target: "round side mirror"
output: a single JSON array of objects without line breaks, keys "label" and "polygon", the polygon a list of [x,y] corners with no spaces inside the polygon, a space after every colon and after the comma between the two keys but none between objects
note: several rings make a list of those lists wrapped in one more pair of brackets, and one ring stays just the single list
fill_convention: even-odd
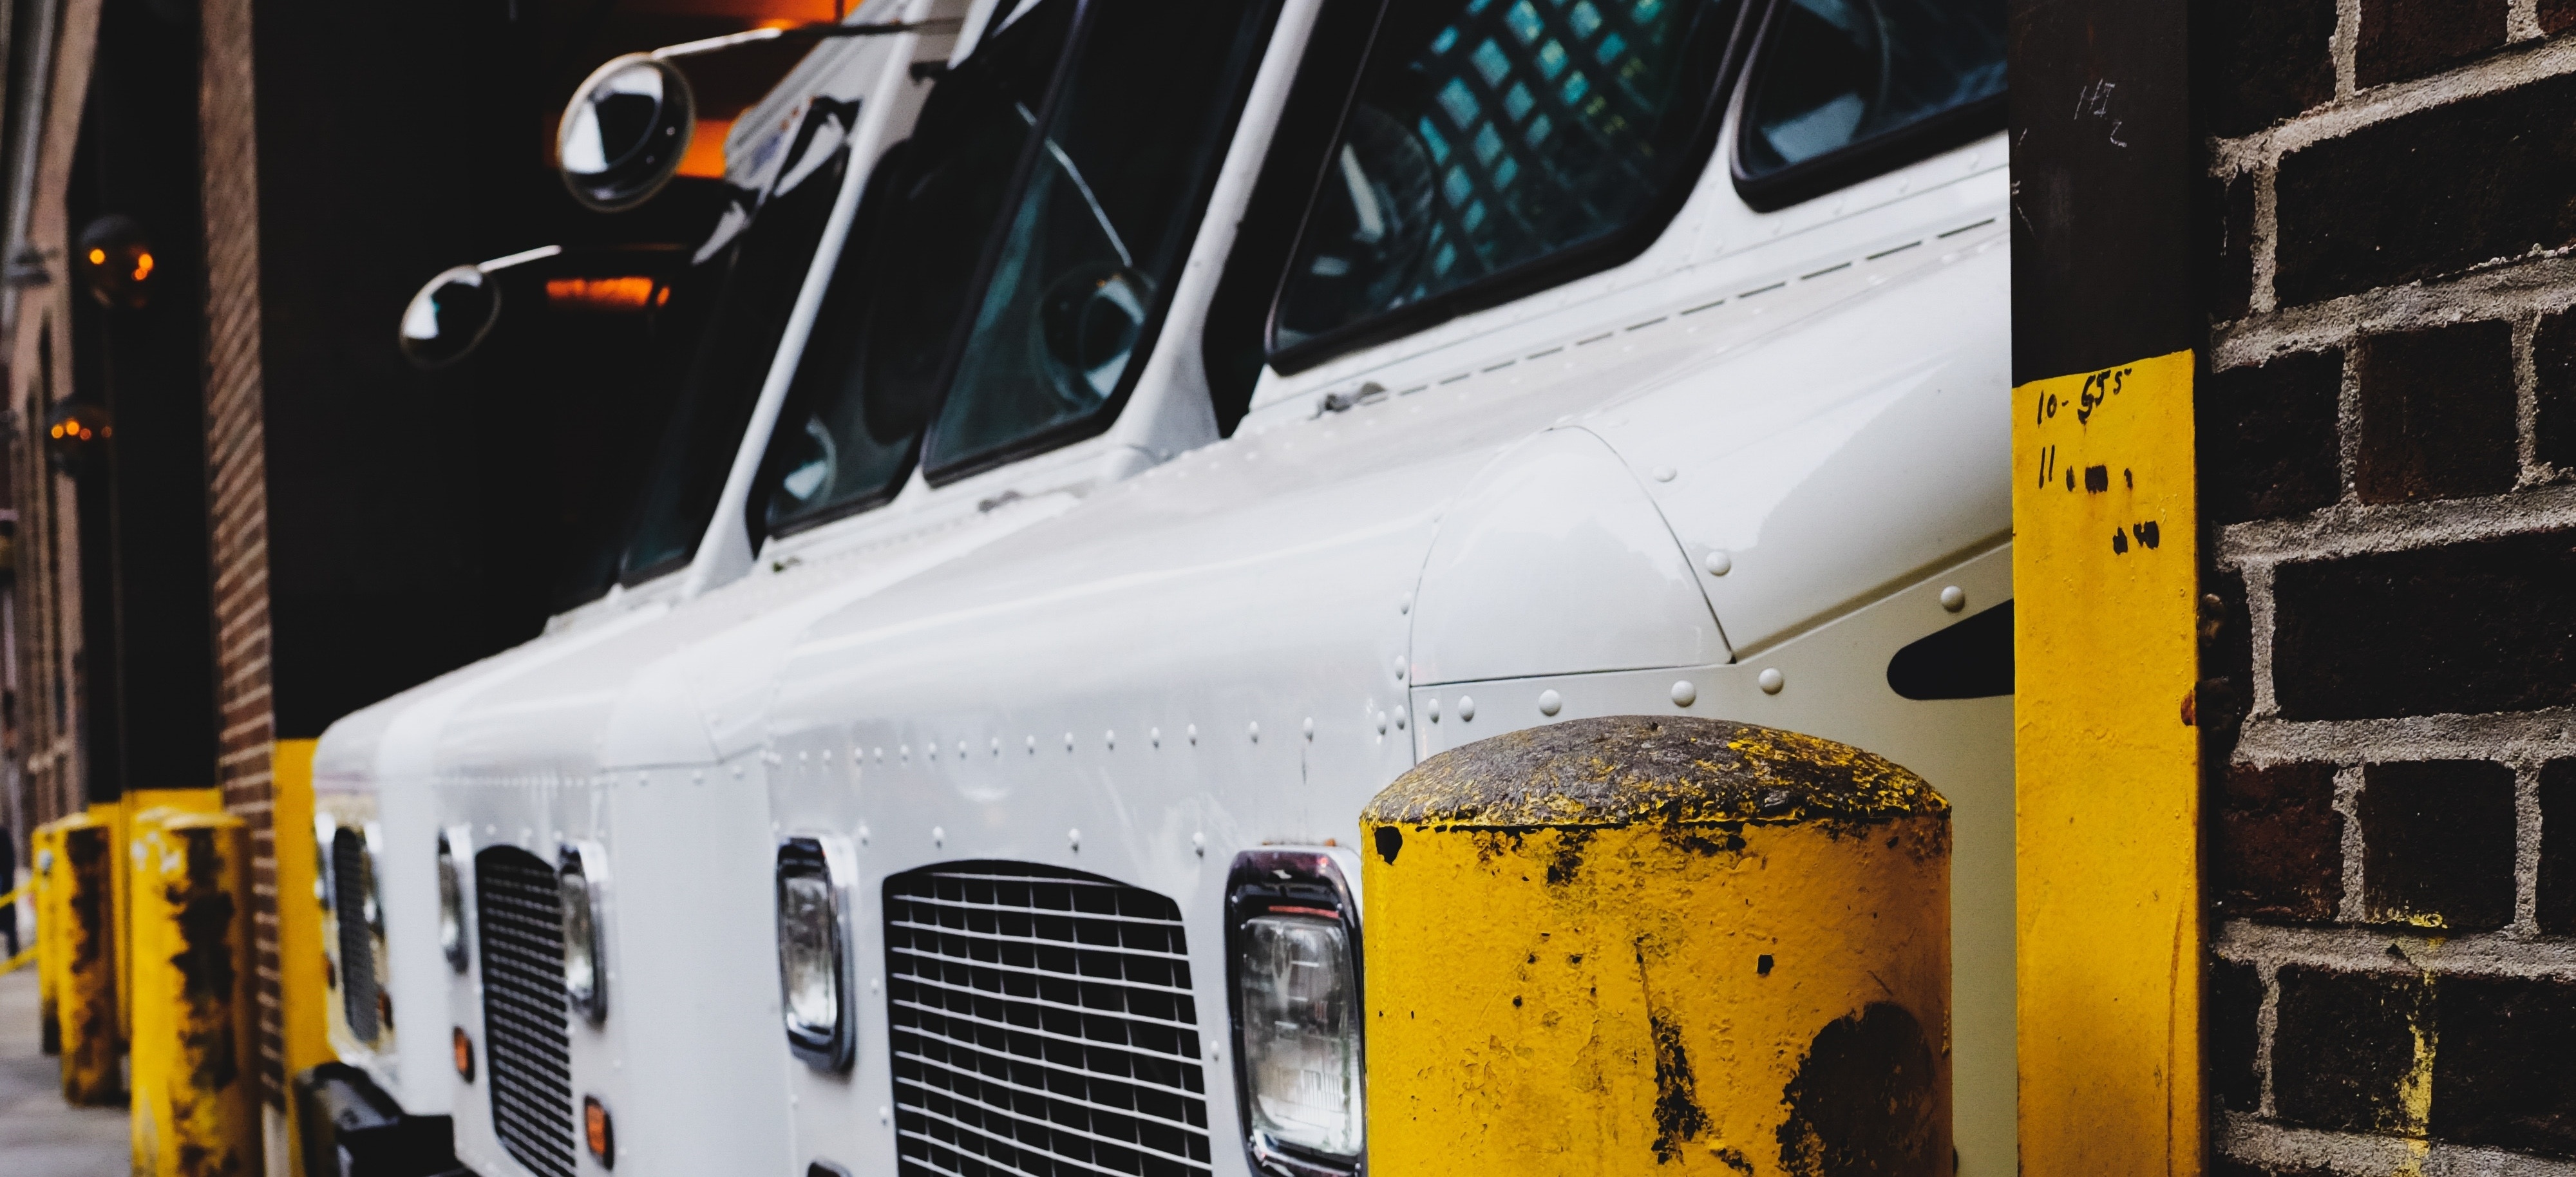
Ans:
[{"label": "round side mirror", "polygon": [[675,174],[689,146],[695,125],[694,97],[683,75],[670,63],[642,53],[614,58],[594,71],[575,92],[558,127],[558,157],[562,176],[575,199],[590,209],[611,212],[634,207],[657,193]]},{"label": "round side mirror", "polygon": [[456,266],[435,276],[407,304],[401,323],[399,342],[405,358],[420,370],[435,370],[456,363],[472,351],[489,332],[499,316],[500,296],[497,282],[478,267]]}]

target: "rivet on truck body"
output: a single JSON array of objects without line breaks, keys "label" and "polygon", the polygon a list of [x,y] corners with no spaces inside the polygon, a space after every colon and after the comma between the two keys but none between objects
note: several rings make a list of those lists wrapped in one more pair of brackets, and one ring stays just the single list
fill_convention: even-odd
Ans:
[{"label": "rivet on truck body", "polygon": [[1438,697],[1434,695],[1426,700],[1426,716],[1429,721],[1435,723],[1439,722],[1440,716],[1440,706]]},{"label": "rivet on truck body", "polygon": [[1384,736],[1388,730],[1388,717],[1385,712],[1381,711],[1375,714],[1375,726],[1379,735]]},{"label": "rivet on truck body", "polygon": [[1249,740],[1257,743],[1260,736],[1260,729],[1257,721],[1253,721],[1248,724],[1247,732]]},{"label": "rivet on truck body", "polygon": [[1704,558],[1704,566],[1711,575],[1723,577],[1732,571],[1732,562],[1730,554],[1723,550],[1710,550]]},{"label": "rivet on truck body", "polygon": [[1395,727],[1400,730],[1405,729],[1407,725],[1408,716],[1406,707],[1400,704],[1393,708],[1392,713]]},{"label": "rivet on truck body", "polygon": [[1764,693],[1777,695],[1784,688],[1785,678],[1777,668],[1764,668],[1757,677],[1757,684]]},{"label": "rivet on truck body", "polygon": [[1303,720],[1302,731],[1305,738],[1311,741],[1314,737],[1315,729],[1314,722],[1310,716]]},{"label": "rivet on truck body", "polygon": [[1068,844],[1070,849],[1078,851],[1081,844],[1081,833],[1078,828],[1068,829]]},{"label": "rivet on truck body", "polygon": [[1471,696],[1461,696],[1457,709],[1459,717],[1462,722],[1472,721],[1475,713],[1475,705]]},{"label": "rivet on truck body", "polygon": [[1538,708],[1542,714],[1551,717],[1559,713],[1562,706],[1562,700],[1560,695],[1557,691],[1551,689],[1542,692],[1538,701]]},{"label": "rivet on truck body", "polygon": [[1393,660],[1393,670],[1396,680],[1400,682],[1405,680],[1407,676],[1407,666],[1405,656],[1397,655]]},{"label": "rivet on truck body", "polygon": [[934,847],[944,847],[945,834],[944,827],[935,826],[932,832],[934,844]]},{"label": "rivet on truck body", "polygon": [[1687,680],[1681,680],[1674,683],[1670,691],[1670,697],[1675,706],[1688,707],[1695,703],[1697,695],[1695,684]]},{"label": "rivet on truck body", "polygon": [[1674,468],[1667,466],[1658,466],[1652,472],[1654,479],[1659,482],[1672,482],[1677,476],[1677,472]]},{"label": "rivet on truck body", "polygon": [[1951,585],[1941,589],[1939,593],[1939,601],[1942,608],[1946,611],[1954,613],[1961,611],[1964,607],[1966,600],[1964,592],[1959,586]]}]

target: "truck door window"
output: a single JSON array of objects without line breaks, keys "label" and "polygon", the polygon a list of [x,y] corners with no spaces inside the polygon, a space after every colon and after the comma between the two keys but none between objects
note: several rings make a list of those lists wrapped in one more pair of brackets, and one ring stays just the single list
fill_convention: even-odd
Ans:
[{"label": "truck door window", "polygon": [[1741,193],[1758,209],[1779,208],[2002,128],[2005,85],[2004,5],[1998,0],[1783,0],[1773,12],[1754,70],[1739,131],[1735,175]]},{"label": "truck door window", "polygon": [[1151,347],[1173,282],[1196,234],[1208,189],[1233,131],[1253,62],[1266,42],[1273,5],[1264,0],[1095,0],[1077,54],[1049,111],[942,408],[929,435],[922,465],[934,481],[958,477],[1104,427]]},{"label": "truck door window", "polygon": [[1730,0],[1391,0],[1334,149],[1330,151],[1272,315],[1272,363],[1290,372],[1346,350],[1624,260],[1642,248],[1674,211],[1704,155],[1738,6]]},{"label": "truck door window", "polygon": [[1031,112],[1043,108],[1076,13],[1077,0],[1043,0],[1020,9],[939,83],[926,102],[910,139],[880,160],[829,285],[764,463],[761,491],[752,501],[754,535],[787,533],[889,500],[910,472],[943,387],[939,380],[973,290],[976,275],[1030,141]]},{"label": "truck door window", "polygon": [[631,586],[688,562],[706,527],[845,174],[848,154],[844,139],[855,113],[846,105],[818,101],[800,128],[780,180],[794,185],[769,195],[731,244],[694,268],[718,288],[693,352],[674,357],[688,371],[654,464],[655,471],[620,560],[620,580]]}]

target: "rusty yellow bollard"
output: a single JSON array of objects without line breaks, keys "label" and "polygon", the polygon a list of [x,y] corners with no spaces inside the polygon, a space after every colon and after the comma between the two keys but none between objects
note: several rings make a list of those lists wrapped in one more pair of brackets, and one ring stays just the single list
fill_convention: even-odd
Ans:
[{"label": "rusty yellow bollard", "polygon": [[54,882],[54,873],[61,856],[60,822],[47,822],[30,830],[31,877],[39,985],[41,1050],[46,1055],[61,1054],[58,995],[63,950],[55,938],[63,920],[55,906],[61,891]]},{"label": "rusty yellow bollard", "polygon": [[1916,775],[1855,748],[1772,729],[1689,718],[1611,717],[1558,724],[1483,740],[1430,759],[1380,793],[1363,813],[1369,1166],[1376,1177],[1461,1173],[1794,1175],[1950,1173],[1948,803]]},{"label": "rusty yellow bollard", "polygon": [[67,816],[57,825],[58,855],[52,871],[54,897],[49,901],[57,917],[51,945],[59,949],[59,963],[55,967],[56,1008],[64,1099],[74,1105],[114,1105],[124,1098],[120,1064],[123,1047],[118,1011],[116,924],[114,898],[115,823],[97,813]]},{"label": "rusty yellow bollard", "polygon": [[134,815],[132,893],[134,1036],[131,1056],[133,1171],[139,1177],[251,1174],[261,1170],[260,1110],[256,1091],[246,826],[231,814],[156,807]]}]

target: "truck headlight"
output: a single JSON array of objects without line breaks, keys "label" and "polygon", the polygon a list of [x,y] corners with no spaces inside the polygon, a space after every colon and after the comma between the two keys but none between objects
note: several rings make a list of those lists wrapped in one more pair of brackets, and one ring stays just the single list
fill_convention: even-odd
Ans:
[{"label": "truck headlight", "polygon": [[845,918],[851,881],[851,852],[840,839],[827,836],[790,836],[778,842],[776,866],[777,929],[784,1029],[793,1052],[808,1064],[828,1071],[849,1067],[855,1047],[855,1003],[851,991]]},{"label": "truck headlight", "polygon": [[465,930],[461,882],[450,835],[443,833],[438,837],[436,867],[439,901],[439,937],[442,950],[453,971],[460,974],[466,972],[469,961]]},{"label": "truck headlight", "polygon": [[1256,1171],[1287,1177],[1358,1173],[1365,1142],[1365,1089],[1359,908],[1344,873],[1328,851],[1261,850],[1240,854],[1230,870],[1227,901],[1229,962],[1238,1093],[1248,1152]]},{"label": "truck headlight", "polygon": [[559,866],[564,942],[564,979],[568,1002],[594,1024],[604,1021],[607,1010],[607,996],[604,981],[604,951],[600,900],[604,884],[605,852],[594,843],[563,846]]}]

